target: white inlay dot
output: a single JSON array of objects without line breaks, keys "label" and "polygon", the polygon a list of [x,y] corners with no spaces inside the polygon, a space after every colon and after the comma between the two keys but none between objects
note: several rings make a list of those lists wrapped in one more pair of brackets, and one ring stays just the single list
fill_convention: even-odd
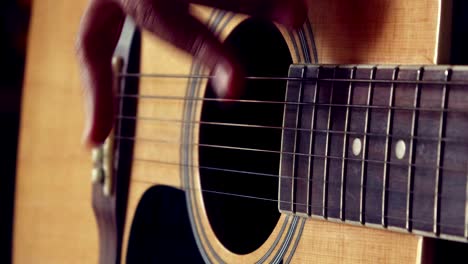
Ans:
[{"label": "white inlay dot", "polygon": [[355,138],[352,143],[352,151],[353,155],[358,156],[361,152],[362,148],[362,144],[361,139],[357,138]]},{"label": "white inlay dot", "polygon": [[397,158],[401,160],[402,159],[404,158],[406,151],[406,145],[404,141],[399,139],[395,146],[395,154]]}]

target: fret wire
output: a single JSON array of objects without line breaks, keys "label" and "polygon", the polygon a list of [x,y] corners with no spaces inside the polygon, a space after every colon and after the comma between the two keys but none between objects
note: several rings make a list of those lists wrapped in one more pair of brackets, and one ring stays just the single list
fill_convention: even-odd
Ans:
[{"label": "fret wire", "polygon": [[[226,168],[222,168],[209,166],[202,166],[186,164],[176,162],[172,162],[156,160],[147,159],[139,158],[133,158],[134,161],[144,162],[148,162],[167,165],[180,166],[186,167],[197,168],[201,170],[208,170],[224,172],[250,175],[266,177],[276,178],[280,179],[278,174],[274,174],[258,172],[238,170]],[[387,191],[393,193],[406,193],[406,191],[399,191],[401,190],[387,188]],[[447,196],[439,195],[440,198],[451,200],[456,200],[451,196]],[[339,182],[328,181],[327,184],[335,186],[342,184]],[[321,179],[310,179],[310,183],[322,183]],[[378,190],[378,187],[362,186],[367,190]],[[430,192],[431,193],[422,193],[424,197],[432,197],[434,193]],[[288,175],[282,175],[281,177],[289,179],[294,178]],[[362,187],[358,184],[354,184],[349,187]],[[301,203],[295,203],[298,204],[305,205],[307,204]],[[320,206],[314,206],[317,208],[323,208]],[[298,180],[306,181],[306,179],[300,179]]]},{"label": "fret wire", "polygon": [[293,105],[308,105],[322,107],[343,107],[371,109],[393,110],[412,111],[416,110],[420,111],[435,112],[452,112],[457,113],[468,114],[468,111],[460,109],[449,109],[427,108],[395,107],[397,106],[390,107],[386,106],[374,105],[357,105],[337,104],[321,103],[295,102],[279,101],[263,100],[241,99],[217,98],[191,97],[163,95],[148,95],[126,94],[117,94],[116,97],[124,97],[140,99],[169,100],[194,101],[215,102],[238,103],[247,103],[270,104]]},{"label": "fret wire", "polygon": [[[406,212],[406,221],[405,226],[407,230],[411,232],[412,226],[410,219],[412,218],[412,205],[413,195],[412,195],[414,172],[412,166],[408,166],[408,174],[407,189]],[[411,125],[411,135],[409,147],[408,163],[413,165],[414,159],[414,136],[417,130],[416,121],[418,114],[417,110],[413,110]],[[415,86],[414,95],[413,106],[416,108],[419,104],[420,87],[418,82]],[[417,72],[417,81],[422,80],[422,76],[423,74],[424,68],[421,67]]]},{"label": "fret wire", "polygon": [[[328,187],[326,183],[328,180],[328,158],[324,158],[324,168],[323,179],[324,179],[322,191],[323,191],[322,200],[323,207],[322,214],[325,219],[327,218],[327,212],[326,208],[328,203],[327,199],[328,197]],[[330,133],[326,133],[325,148],[325,156],[328,156],[329,149]],[[332,107],[330,106],[328,110],[327,127],[327,131],[331,130],[330,129],[331,123]],[[331,83],[330,94],[330,99],[329,97],[330,104],[333,104],[334,83]],[[333,71],[333,78],[335,78],[336,74],[336,68],[337,70],[336,66]]]},{"label": "fret wire", "polygon": [[[313,213],[311,211],[309,208],[309,203],[311,204],[312,203],[311,180],[312,152],[313,148],[315,123],[316,121],[316,108],[317,107],[313,106],[312,111],[312,117],[310,133],[311,133],[309,144],[309,151],[310,157],[309,155],[308,159],[307,180],[308,178],[307,187],[307,207],[306,211],[309,216]],[[313,99],[314,105],[317,101],[317,96],[319,87],[319,83],[320,82],[316,81],[314,89]],[[320,75],[320,71],[321,67],[320,65],[317,69],[316,74],[317,78],[317,80]]]},{"label": "fret wire", "polygon": [[[438,235],[440,230],[439,231],[440,210],[439,212],[440,203],[440,199],[437,197],[440,193],[440,181],[441,181],[440,177],[441,171],[437,168],[435,178],[435,185],[434,194],[435,192],[434,201],[434,217],[433,230],[434,234]],[[444,112],[441,112],[439,124],[438,137],[439,139],[437,147],[437,163],[439,167],[442,165],[443,145],[442,141],[440,140],[444,135],[444,124],[446,117]],[[444,85],[442,89],[441,104],[441,108],[444,109],[446,108],[447,100],[447,85]],[[451,70],[447,69],[445,72],[445,81],[448,82],[451,76]]]},{"label": "fret wire", "polygon": [[[366,134],[368,130],[369,124],[369,108],[366,108],[364,128],[364,132],[362,148],[362,152],[361,175],[361,186],[366,185],[366,175],[367,177],[366,168],[366,164],[365,160],[367,159],[367,138]],[[365,190],[361,187],[360,194],[360,212],[361,212],[359,220],[361,224],[365,224],[365,219],[364,215],[365,211]],[[368,89],[367,100],[366,104],[369,106],[371,104],[372,96],[372,92],[373,84],[369,83]],[[375,66],[371,71],[370,75],[370,79],[375,80],[376,70]]]},{"label": "fret wire", "polygon": [[[345,123],[343,137],[343,145],[342,158],[343,156],[342,164],[341,179],[340,202],[340,218],[343,222],[345,219],[345,185],[346,162],[345,158],[347,157],[347,141],[348,137],[347,133],[349,129],[349,107],[346,108],[345,119]],[[348,87],[348,91],[347,104],[350,105],[351,103],[352,92],[353,84],[354,83],[350,82]],[[353,79],[355,77],[356,67],[352,67],[350,74],[350,79]]]},{"label": "fret wire", "polygon": [[[231,150],[248,151],[264,153],[280,154],[287,155],[309,156],[317,158],[325,158],[339,160],[344,159],[340,156],[332,156],[330,155],[326,156],[322,155],[314,154],[309,155],[304,153],[297,153],[278,151],[275,150],[259,149],[243,147],[238,147],[223,145],[206,144],[196,143],[185,143],[170,141],[155,139],[144,138],[140,138],[126,137],[117,135],[113,137],[120,140],[143,141],[165,144],[191,145],[195,146],[213,148],[227,149]],[[458,170],[445,167],[432,166],[426,165],[406,164],[394,162],[389,161],[388,164],[394,166],[399,166],[406,167],[411,166],[416,168],[423,169],[433,170],[440,169],[444,171],[458,173],[467,173],[467,170]],[[346,160],[360,162],[364,161],[368,163],[379,164],[384,164],[384,161],[368,159],[354,158],[347,157]]]},{"label": "fret wire", "polygon": [[[427,81],[397,80],[393,81],[389,80],[383,80],[355,79],[344,79],[322,78],[318,81],[327,82],[340,82],[367,83],[390,83],[394,82],[396,84],[413,84],[442,85],[461,86],[468,85],[468,82],[464,81],[452,81],[448,82],[440,81]],[[172,74],[140,74],[126,73],[124,74],[119,74],[118,77],[123,78],[131,77],[152,78],[184,79],[211,79],[215,77],[214,75],[194,75]],[[261,76],[247,76],[242,79],[251,80],[255,80],[260,81],[267,80],[290,81],[296,81],[300,80],[306,82],[313,82],[317,80],[313,78],[308,78],[303,80],[297,77],[283,77],[279,76],[275,77]]]},{"label": "fret wire", "polygon": [[[296,170],[297,169],[296,162],[297,143],[298,139],[298,131],[296,130],[294,134],[294,143],[293,147],[292,164],[292,169],[291,190],[291,212],[295,212],[295,177],[297,173]],[[301,127],[300,114],[302,110],[300,105],[298,105],[296,111],[296,121],[295,119],[296,128]],[[299,87],[298,102],[302,102],[303,92],[303,83],[301,80]],[[301,71],[301,79],[304,79],[304,76],[306,68],[304,66]]]},{"label": "fret wire", "polygon": [[[382,217],[381,222],[382,226],[387,227],[387,219],[384,217],[387,211],[388,195],[387,191],[388,179],[388,168],[387,163],[389,160],[389,150],[390,138],[389,136],[391,132],[392,128],[391,129],[392,123],[392,113],[393,111],[389,108],[387,118],[386,137],[384,159],[386,161],[384,165],[383,174],[382,198]],[[390,87],[389,96],[389,107],[393,106],[395,85],[393,82]],[[398,77],[399,67],[394,67],[392,75],[392,80],[396,80]]]},{"label": "fret wire", "polygon": [[[146,117],[140,116],[136,117],[119,115],[114,118],[119,119],[126,119],[133,120],[152,121],[167,122],[182,123],[223,126],[227,126],[249,128],[273,129],[284,130],[295,130],[307,132],[327,133],[334,134],[344,134],[344,131],[313,129],[313,130],[306,128],[297,128],[280,126],[258,125],[254,124],[236,123],[223,122],[201,121],[189,121],[178,119],[169,119]],[[436,137],[415,136],[413,137],[405,137],[391,134],[387,136],[391,138],[396,137],[399,139],[408,140],[412,138],[419,140],[432,140],[437,141],[440,139]],[[373,137],[387,137],[386,134],[373,133],[369,132],[365,134],[359,132],[347,131],[348,136],[363,136],[365,135]],[[450,138],[442,138],[441,140],[445,142],[451,142],[463,144],[468,144],[468,141],[458,139]]]}]

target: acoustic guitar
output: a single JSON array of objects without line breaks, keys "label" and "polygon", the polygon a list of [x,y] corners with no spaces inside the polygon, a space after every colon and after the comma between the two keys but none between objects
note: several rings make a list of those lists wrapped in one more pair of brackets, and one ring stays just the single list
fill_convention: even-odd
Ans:
[{"label": "acoustic guitar", "polygon": [[[161,244],[143,243],[154,221],[146,218],[159,199],[152,199],[150,193],[159,191],[175,198],[165,202],[171,208],[182,205],[184,219],[178,219],[188,225],[200,260],[212,263],[431,263],[437,250],[435,241],[446,240],[468,243],[468,133],[468,67],[449,66],[453,5],[452,1],[421,0],[411,1],[328,1],[310,0],[308,20],[299,30],[291,31],[273,23],[224,11],[195,6],[192,11],[238,54],[247,74],[244,94],[239,99],[217,99],[210,88],[210,73],[198,62],[164,42],[136,30],[131,20],[127,20],[113,60],[117,109],[114,129],[104,145],[89,154],[80,144],[82,114],[78,67],[74,58],[73,45],[79,18],[87,1],[65,1],[37,0],[33,6],[22,114],[15,211],[14,258],[15,263],[90,263],[145,262],[144,256]],[[189,254],[182,237],[176,237],[184,227],[173,224],[173,240],[180,240],[179,255]],[[160,211],[154,219],[167,217]]]}]

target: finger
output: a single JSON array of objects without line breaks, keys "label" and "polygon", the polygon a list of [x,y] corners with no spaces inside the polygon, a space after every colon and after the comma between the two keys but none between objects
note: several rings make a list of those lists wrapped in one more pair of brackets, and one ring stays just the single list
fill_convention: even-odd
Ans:
[{"label": "finger", "polygon": [[94,0],[90,5],[83,16],[77,40],[77,56],[80,61],[81,71],[84,89],[84,94],[86,118],[83,139],[88,146],[95,146],[101,144],[108,135],[113,125],[113,119],[114,111],[111,60],[125,17],[119,6],[111,1],[105,0]]},{"label": "finger", "polygon": [[219,97],[235,97],[239,94],[242,87],[243,77],[241,68],[228,48],[223,45],[219,41],[208,28],[195,18],[188,13],[188,6],[179,1],[161,1],[144,0],[140,1],[126,1],[127,5],[124,8],[135,20],[137,24],[192,55],[213,71],[214,77],[212,81],[213,88]]},{"label": "finger", "polygon": [[271,20],[275,20],[287,26],[296,28],[302,26],[307,16],[307,9],[304,0],[232,0],[228,1],[212,0],[191,0],[192,3],[195,3],[214,7],[235,12],[243,13],[254,16],[262,17]]}]

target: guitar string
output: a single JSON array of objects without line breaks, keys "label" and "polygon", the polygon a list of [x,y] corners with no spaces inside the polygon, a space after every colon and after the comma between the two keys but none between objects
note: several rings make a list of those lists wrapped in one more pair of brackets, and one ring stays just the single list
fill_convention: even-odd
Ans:
[{"label": "guitar string", "polygon": [[[287,179],[305,182],[309,182],[314,183],[323,184],[324,181],[320,178],[316,179],[299,178],[291,176],[283,175],[280,176],[276,174],[238,170],[226,168],[221,168],[209,166],[200,166],[180,163],[140,158],[134,158],[133,161],[152,163],[167,165],[178,166],[198,169],[231,173],[239,174],[244,176],[246,175],[250,175],[273,178],[282,179]],[[369,186],[358,184],[352,184],[346,183],[346,188],[362,188],[367,190],[378,191],[381,193],[383,191],[407,195],[407,192],[396,189],[387,188],[384,190],[381,188],[373,186]],[[417,194],[418,197],[434,197],[434,193],[423,192],[419,192],[411,191],[410,194]],[[447,201],[457,200],[458,197],[454,196],[449,196],[438,194],[437,196]],[[337,182],[328,180],[324,182],[333,186],[341,186],[341,182]]]},{"label": "guitar string", "polygon": [[[243,127],[268,128],[277,129],[282,129],[289,130],[287,129],[296,130],[301,130],[310,132],[314,131],[316,132],[333,133],[337,133],[344,134],[345,132],[341,131],[323,131],[319,130],[299,129],[289,128],[283,127],[265,126],[255,125],[239,124],[216,122],[193,121],[173,120],[168,120],[153,118],[137,117],[123,116],[119,116],[116,118],[125,119],[137,119],[157,121],[189,123],[207,124],[216,125],[236,126]],[[460,143],[466,143],[466,142],[454,140],[449,138],[434,138],[418,136],[413,136],[412,138],[421,140],[448,141],[454,141]],[[367,134],[359,133],[347,132],[345,134],[354,135],[365,135],[385,137],[394,137],[390,134],[388,135],[384,134],[366,133]],[[408,140],[409,138],[394,136],[400,139],[404,139]],[[440,169],[444,170],[444,168],[437,168],[429,167],[429,169]],[[395,164],[393,165],[408,166],[403,164]],[[367,160],[369,162],[377,162],[379,161]],[[465,172],[459,171],[454,171],[457,172],[463,173]],[[215,146],[206,146],[204,147],[215,147]],[[164,142],[167,143],[176,143],[174,142]],[[287,154],[294,154],[292,153],[284,153]],[[142,140],[148,140],[147,138]],[[217,148],[222,146],[216,146]],[[332,156],[327,158],[333,158]],[[413,167],[419,167],[418,165]],[[300,155],[302,154],[296,153]],[[449,169],[445,169],[446,171]]]},{"label": "guitar string", "polygon": [[391,133],[387,134],[368,132],[367,133],[352,131],[343,131],[320,129],[316,129],[298,128],[278,126],[260,125],[237,123],[224,122],[202,121],[190,121],[179,119],[167,119],[150,117],[140,116],[132,116],[118,115],[114,118],[122,120],[122,119],[135,120],[161,122],[204,125],[223,126],[229,127],[248,128],[275,129],[273,130],[287,130],[305,132],[329,133],[332,134],[355,136],[385,137],[394,138],[404,140],[412,140],[410,139],[425,141],[438,141],[454,143],[459,143],[468,144],[468,140],[466,141],[459,138],[437,137],[419,136],[411,136],[395,135]]},{"label": "guitar string", "polygon": [[[176,164],[168,162],[167,165],[177,165],[197,168],[202,169],[213,170],[243,174],[271,177],[279,178],[279,176],[275,174],[271,174],[249,171],[237,170],[204,166],[187,165],[178,163]],[[424,193],[410,192],[410,194],[417,194],[422,197],[434,197],[434,193]],[[135,158],[134,161],[140,161],[158,163],[165,163],[161,161],[147,159]],[[464,175],[466,174],[465,171],[461,171],[452,169],[447,169],[440,168],[440,170],[444,170],[445,172],[460,173]],[[367,189],[373,189],[383,191],[381,188],[374,187],[362,185],[357,186],[352,186]],[[292,179],[304,181],[307,181],[307,179],[299,178],[291,176],[283,175],[282,178]],[[432,167],[423,167],[414,165],[413,167],[429,170],[438,170],[438,168]],[[387,188],[384,190],[396,193],[402,193],[406,194],[406,192],[402,192],[398,190],[394,189]],[[451,197],[439,194],[438,197],[445,198],[451,200],[456,200],[455,197]],[[308,182],[318,182],[323,183],[323,180],[312,179]],[[410,165],[406,164],[397,164],[404,168]],[[116,136],[115,139],[129,139]],[[362,162],[362,159],[356,159],[356,161]],[[333,157],[341,160],[344,158]],[[173,144],[179,144],[178,142]],[[331,181],[325,181],[329,183]],[[340,182],[335,184],[341,184]],[[208,145],[204,147],[209,147]],[[323,156],[319,158],[324,158]],[[378,163],[383,163],[382,161]],[[452,175],[448,174],[451,176],[456,176]]]},{"label": "guitar string", "polygon": [[293,155],[305,157],[327,159],[338,160],[342,161],[342,160],[362,162],[362,161],[374,164],[380,164],[378,165],[388,164],[393,166],[397,166],[406,168],[411,167],[418,169],[435,170],[440,170],[444,172],[460,173],[467,174],[467,171],[463,170],[458,170],[442,166],[434,166],[422,164],[414,164],[402,163],[391,161],[383,161],[370,159],[366,159],[354,158],[348,157],[344,158],[340,156],[324,155],[317,154],[297,153],[263,149],[231,146],[211,144],[197,143],[185,143],[160,139],[146,138],[130,137],[115,135],[114,138],[121,140],[128,140],[136,142],[140,141],[143,142],[151,142],[161,144],[172,144],[182,146],[194,146],[208,148],[212,148],[228,150],[232,150],[254,152],[275,154],[286,155]]},{"label": "guitar string", "polygon": [[[363,83],[367,84],[371,83],[380,84],[404,84],[427,85],[442,85],[461,86],[468,85],[468,81],[448,81],[426,80],[408,80],[374,79],[329,78],[322,78],[308,77],[304,78],[294,77],[268,76],[247,76],[242,79],[257,81],[267,81],[271,80],[284,81],[290,81],[313,82],[319,81],[328,82]],[[139,78],[162,79],[164,78],[169,79],[212,79],[216,76],[212,75],[200,75],[178,74],[143,73],[122,73],[117,75],[117,77],[124,78]]]},{"label": "guitar string", "polygon": [[[268,198],[262,197],[258,197],[249,195],[237,194],[225,192],[216,191],[207,189],[201,189],[193,187],[182,187],[186,191],[200,191],[204,193],[235,197],[255,200],[259,200],[268,202],[281,203],[285,203],[295,205],[304,205],[309,207],[312,209],[316,208],[321,209],[341,211],[343,209],[338,207],[322,206],[317,206],[309,205],[302,203],[291,202]],[[464,225],[468,226],[468,224],[464,224],[463,227],[458,226],[451,224],[438,223],[437,225],[442,228],[451,228],[464,231],[465,229]],[[412,223],[425,224],[432,226],[435,223],[422,220],[412,218],[408,220],[412,222]],[[387,216],[383,216],[387,219],[391,219],[403,221],[407,221],[407,218],[389,215],[385,215]],[[382,215],[371,215],[367,213],[362,214],[367,217],[366,219],[378,218],[379,220],[382,218]],[[155,183],[147,180],[139,180],[140,182],[149,184],[153,184]],[[326,217],[326,219],[335,219],[334,217]],[[311,215],[321,217],[321,215],[313,214]],[[458,237],[463,237],[463,235],[454,235]],[[374,224],[369,222],[365,222],[365,224]],[[416,228],[411,228],[414,230],[421,230]],[[345,214],[350,214],[350,212],[345,212]],[[362,212],[357,212],[360,214]],[[393,226],[392,224],[388,226]],[[429,233],[433,232],[427,231]],[[339,219],[337,216],[336,219]]]},{"label": "guitar string", "polygon": [[[268,174],[249,171],[233,170],[213,167],[201,166],[200,169],[208,169],[229,172],[233,172],[243,174],[258,175],[265,176],[274,177],[278,178],[279,176],[274,174]],[[413,164],[412,167],[428,170],[441,170],[445,172],[459,173],[464,175],[467,173],[464,171],[448,168],[428,166],[425,166]],[[158,143],[185,145],[180,142],[173,142],[161,140],[149,140]],[[187,145],[197,145],[200,147],[225,148],[226,147],[215,145],[204,145],[193,143],[191,144],[184,144]],[[427,197],[434,197],[434,193],[422,193],[410,192],[410,194],[418,194],[418,196]],[[127,137],[115,136],[115,139],[122,140],[144,140]],[[332,156],[327,157],[319,155],[314,155],[320,158],[326,158],[342,160],[344,159],[342,157]],[[156,160],[140,159],[137,158],[133,160],[160,163],[164,163]],[[382,161],[365,159],[364,161],[371,163],[384,164]],[[383,190],[381,188],[366,186],[358,185],[365,189],[375,189],[381,191]],[[392,163],[400,167],[406,168],[411,165],[409,164]],[[438,194],[439,197],[444,198],[451,200],[455,200],[455,198],[442,195]],[[406,193],[400,191],[387,188],[386,191],[401,193]],[[362,159],[357,159],[345,158],[345,160],[350,160],[355,161],[362,162]],[[176,165],[185,166],[195,167],[197,166],[191,165],[178,164]],[[319,182],[323,183],[323,181],[317,180],[310,180],[310,182]],[[272,151],[268,150],[269,153],[282,153],[278,151]],[[293,178],[297,180],[305,181],[308,179]],[[292,176],[281,176],[283,178],[288,178],[292,179]],[[288,154],[293,155],[293,153],[283,152],[283,154]],[[304,156],[308,156],[307,154],[295,153]],[[451,176],[456,176],[448,174],[446,177]],[[232,147],[231,149],[236,149],[238,148]],[[386,162],[388,164],[393,164],[390,162]],[[241,151],[246,149],[240,148]],[[255,149],[251,150],[255,152]],[[335,184],[341,184],[340,182]]]},{"label": "guitar string", "polygon": [[[311,78],[307,79],[286,77],[247,77],[244,79],[255,80],[282,80],[308,82],[321,81],[342,82],[369,83],[411,84],[442,85],[467,85],[468,83],[452,81],[417,81],[395,80],[376,80],[354,79],[325,79]],[[199,78],[210,79],[214,77],[209,75],[185,75],[163,74],[119,74],[120,77],[156,78]],[[397,108],[387,107],[383,109],[418,111],[432,111],[443,112],[441,111],[468,113],[468,112],[456,109],[415,108]],[[278,201],[278,200],[230,193],[207,190],[199,190],[203,192],[209,192],[215,194],[235,196],[239,197],[265,200],[277,203],[286,201]],[[326,106],[330,107],[334,106],[339,107],[364,107],[371,108],[380,106],[366,106],[330,104],[312,104],[318,106]],[[253,103],[252,100],[219,99],[218,99],[214,98],[209,100],[215,101],[248,102]],[[156,96],[149,95],[142,95],[138,96],[134,95],[121,95],[124,96],[131,96],[139,98],[153,98],[157,99]],[[195,100],[208,101],[207,98],[174,98],[172,99],[187,100]],[[396,219],[406,221],[407,218],[394,217],[390,216],[383,216],[387,219]],[[437,224],[441,227],[448,227],[465,230],[458,226]],[[433,225],[433,222],[415,221],[413,219],[409,219],[414,223],[418,222],[424,224],[428,224]],[[292,102],[278,102],[272,101],[268,102],[262,101],[265,103],[289,104]],[[301,153],[291,153],[279,152],[279,154],[286,154],[297,155]],[[448,170],[441,167],[435,167],[432,169],[444,170]],[[330,156],[321,158],[335,158]],[[327,207],[326,210],[331,210],[331,207]],[[335,208],[335,210],[343,210],[340,208]],[[254,103],[262,103],[260,100]],[[317,207],[321,209],[325,207],[321,206]],[[382,216],[374,216],[380,219]],[[308,104],[306,103],[294,103],[297,104]],[[368,162],[372,162],[372,160],[367,160]],[[299,203],[291,203],[298,205]],[[410,166],[414,164],[407,164]],[[285,202],[289,204],[292,202]],[[315,206],[309,206],[312,208]]]},{"label": "guitar string", "polygon": [[190,97],[176,96],[153,95],[133,94],[119,94],[115,96],[118,98],[150,99],[157,100],[167,100],[192,101],[213,102],[238,103],[267,104],[292,105],[306,106],[319,107],[335,107],[348,108],[369,109],[392,110],[412,111],[429,112],[439,112],[437,113],[445,112],[449,113],[453,112],[456,113],[468,114],[468,111],[460,109],[439,108],[417,107],[391,106],[348,104],[325,103],[303,102],[274,101],[261,100],[239,99],[217,98]]}]

